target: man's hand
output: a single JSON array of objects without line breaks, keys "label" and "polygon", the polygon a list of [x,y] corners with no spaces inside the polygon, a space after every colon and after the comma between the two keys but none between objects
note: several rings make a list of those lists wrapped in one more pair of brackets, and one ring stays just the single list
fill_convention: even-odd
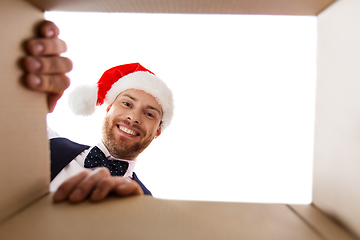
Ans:
[{"label": "man's hand", "polygon": [[65,52],[67,48],[65,42],[58,38],[59,30],[55,24],[45,20],[39,27],[39,36],[26,42],[25,47],[29,55],[23,59],[23,67],[26,72],[25,79],[25,85],[30,88],[30,89],[47,93],[48,105],[49,112],[53,111],[58,100],[62,95],[64,91],[70,86],[70,79],[64,75],[72,69],[72,63],[70,59],[60,56],[61,53]]},{"label": "man's hand", "polygon": [[127,178],[119,177],[114,177],[110,175],[110,171],[106,167],[102,167],[97,169],[90,173],[86,171],[84,171],[66,180],[58,189],[53,196],[54,202],[60,202],[66,200],[75,203],[80,202],[88,198],[92,201],[96,202],[105,199],[111,192],[119,196],[142,195],[143,191],[138,183]]}]

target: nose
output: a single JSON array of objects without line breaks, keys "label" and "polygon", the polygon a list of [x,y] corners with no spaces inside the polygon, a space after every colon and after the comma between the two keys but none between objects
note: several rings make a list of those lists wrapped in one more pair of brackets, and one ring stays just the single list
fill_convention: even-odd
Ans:
[{"label": "nose", "polygon": [[141,122],[140,116],[137,112],[133,111],[132,112],[128,114],[127,119],[133,124],[140,124]]}]

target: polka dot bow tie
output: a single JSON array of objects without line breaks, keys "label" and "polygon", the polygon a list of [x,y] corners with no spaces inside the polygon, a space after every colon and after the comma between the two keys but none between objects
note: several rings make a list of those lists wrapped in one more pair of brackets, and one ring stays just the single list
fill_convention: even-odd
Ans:
[{"label": "polka dot bow tie", "polygon": [[107,159],[105,155],[99,148],[95,146],[91,150],[85,159],[84,166],[85,168],[106,167],[109,169],[112,176],[124,176],[129,166],[129,163],[124,161],[111,160]]}]

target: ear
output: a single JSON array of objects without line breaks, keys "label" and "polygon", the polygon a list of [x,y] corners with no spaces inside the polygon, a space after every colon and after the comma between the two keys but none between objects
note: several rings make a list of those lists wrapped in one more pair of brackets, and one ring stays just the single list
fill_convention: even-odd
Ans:
[{"label": "ear", "polygon": [[155,139],[159,136],[161,135],[161,126],[159,126],[155,134]]},{"label": "ear", "polygon": [[111,108],[113,104],[111,104],[106,108],[106,112],[110,112],[109,111]]}]

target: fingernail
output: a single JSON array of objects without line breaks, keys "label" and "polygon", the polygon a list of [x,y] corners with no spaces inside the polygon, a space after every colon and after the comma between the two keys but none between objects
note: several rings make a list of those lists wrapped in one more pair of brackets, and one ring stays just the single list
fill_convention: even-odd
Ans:
[{"label": "fingernail", "polygon": [[36,70],[40,70],[41,66],[41,62],[34,58],[32,60],[31,58],[30,65],[31,69]]},{"label": "fingernail", "polygon": [[53,37],[54,35],[54,31],[52,30],[50,30],[46,32],[46,37]]},{"label": "fingernail", "polygon": [[41,85],[41,78],[38,76],[34,74],[30,74],[28,77],[28,81],[29,85],[34,86],[32,87],[37,87]]},{"label": "fingernail", "polygon": [[44,46],[40,43],[36,43],[34,46],[35,53],[37,53],[38,54],[43,52],[44,48]]},{"label": "fingernail", "polygon": [[122,189],[127,188],[130,182],[130,180],[129,182],[127,178],[127,181],[123,182],[117,186],[117,189],[121,190]]}]

